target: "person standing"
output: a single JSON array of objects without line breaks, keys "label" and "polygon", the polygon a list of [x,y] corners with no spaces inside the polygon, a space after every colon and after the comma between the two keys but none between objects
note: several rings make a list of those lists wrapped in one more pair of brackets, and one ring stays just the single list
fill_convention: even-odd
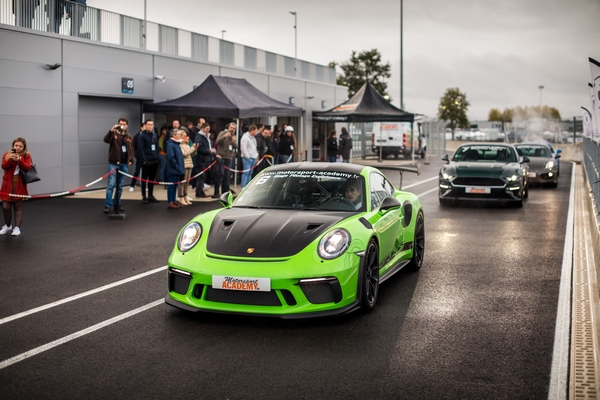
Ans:
[{"label": "person standing", "polygon": [[168,209],[176,209],[182,207],[176,200],[178,185],[177,183],[185,173],[184,158],[180,145],[181,140],[182,130],[172,132],[171,137],[167,143],[167,164],[168,182],[172,183],[174,184],[168,186],[167,193]]},{"label": "person standing", "polygon": [[336,132],[335,130],[331,130],[328,136],[326,141],[327,147],[327,156],[328,162],[333,163],[331,162],[336,162],[336,158],[338,154],[338,145],[336,137]]},{"label": "person standing", "polygon": [[129,191],[133,193],[136,182],[141,186],[141,185],[136,178],[140,178],[141,174],[141,164],[139,161],[139,157],[137,149],[138,147],[137,145],[139,137],[145,128],[145,124],[141,124],[140,131],[133,136],[133,140],[132,142],[134,151],[135,163],[135,170],[130,185]]},{"label": "person standing", "polygon": [[[149,119],[145,123],[145,129],[139,136],[137,145],[138,149],[139,161],[141,164],[141,170],[142,180],[141,184],[142,194],[142,200],[144,204],[151,203],[158,203],[159,201],[153,196],[154,184],[154,180],[156,177],[159,166],[159,159],[158,138],[154,131],[154,121]],[[146,182],[148,187],[148,197],[145,196],[146,192]]]},{"label": "person standing", "polygon": [[111,205],[118,208],[120,212],[124,211],[120,204],[115,204],[113,197],[113,192],[118,179],[117,192],[117,199],[121,199],[124,184],[125,176],[119,176],[120,172],[127,173],[130,165],[132,165],[134,160],[132,138],[127,132],[128,122],[126,118],[120,118],[117,125],[113,126],[104,137],[104,142],[109,144],[108,157],[109,171],[115,170],[115,172],[109,175],[106,191],[106,196],[104,206],[104,213],[109,213]]},{"label": "person standing", "polygon": [[[28,198],[10,196],[9,194],[24,196],[28,196],[27,185],[23,183],[19,172],[20,170],[29,171],[32,164],[31,157],[27,149],[26,139],[19,137],[12,141],[11,150],[4,153],[2,157],[1,166],[4,171],[0,193],[0,198],[2,201],[3,215],[5,224],[0,230],[0,235],[3,235],[12,230],[12,236],[19,236],[21,233],[20,228],[22,220],[22,202]],[[12,226],[12,212],[13,208],[15,217],[15,226],[13,230]]]},{"label": "person standing", "polygon": [[350,162],[352,145],[352,139],[348,133],[347,129],[344,127],[342,127],[341,132],[339,143],[339,154],[341,155],[343,162],[348,163]]},{"label": "person standing", "polygon": [[209,172],[208,168],[212,161],[213,154],[217,151],[213,148],[212,148],[209,136],[210,132],[210,125],[207,123],[203,123],[199,131],[196,136],[197,152],[195,159],[195,164],[197,173],[201,173],[196,179],[195,198],[204,198],[208,197],[204,192],[204,187],[207,175]]},{"label": "person standing", "polygon": [[265,124],[260,123],[255,126],[257,126],[257,131],[255,136],[257,147],[259,163],[253,171],[252,177],[255,177],[262,169],[266,168],[266,162],[263,158],[265,151],[265,137],[263,136],[263,132],[265,129]]},{"label": "person standing", "polygon": [[279,159],[278,164],[284,164],[291,160],[291,157],[293,153],[294,147],[294,141],[292,136],[293,132],[293,128],[287,127],[280,139],[279,148]]},{"label": "person standing", "polygon": [[192,146],[189,145],[190,139],[186,132],[183,130],[179,130],[181,142],[180,143],[181,150],[184,158],[184,169],[185,167],[184,175],[182,181],[183,181],[179,186],[179,202],[183,205],[190,205],[191,201],[188,195],[189,180],[191,176],[193,165],[193,161],[192,156],[196,153],[197,144],[193,142]]},{"label": "person standing", "polygon": [[252,170],[259,160],[258,156],[257,143],[255,136],[257,132],[257,128],[255,125],[251,125],[241,139],[241,150],[243,167],[243,171],[241,179],[242,190],[250,182],[252,175]]},{"label": "person standing", "polygon": [[166,167],[166,147],[168,142],[167,135],[167,127],[162,127],[158,138],[159,154],[159,181],[167,182]]},{"label": "person standing", "polygon": [[230,191],[230,178],[232,163],[235,154],[234,152],[237,147],[236,129],[237,125],[232,122],[227,125],[227,129],[219,133],[219,134],[216,140],[217,152],[217,173],[215,181],[213,198],[218,198],[223,193]]},{"label": "person standing", "polygon": [[278,164],[279,162],[279,149],[280,137],[281,133],[279,129],[278,130],[277,125],[275,125],[273,133],[271,143],[272,141],[273,157],[273,164]]}]

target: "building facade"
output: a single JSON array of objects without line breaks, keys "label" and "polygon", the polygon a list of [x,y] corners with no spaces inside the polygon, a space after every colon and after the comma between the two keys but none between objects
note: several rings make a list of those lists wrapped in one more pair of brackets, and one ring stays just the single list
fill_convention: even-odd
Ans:
[{"label": "building facade", "polygon": [[[23,18],[11,8],[16,2],[0,0],[0,128],[0,150],[7,151],[14,137],[23,136],[43,179],[30,187],[31,194],[52,193],[74,189],[93,181],[107,172],[107,146],[103,141],[104,136],[120,117],[128,118],[130,134],[137,133],[143,119],[150,118],[167,122],[166,116],[142,115],[143,102],[159,102],[176,98],[190,92],[210,75],[243,78],[272,98],[287,103],[292,102],[304,111],[301,119],[294,121],[298,143],[299,159],[312,159],[312,112],[339,104],[347,98],[347,88],[335,85],[335,71],[330,68],[162,25],[145,22],[145,41],[127,31],[133,25],[136,33],[141,20],[117,15],[119,35],[111,35],[106,22],[114,14],[89,7],[81,10],[81,26],[75,29],[76,19],[63,17],[57,33],[52,30],[44,11],[44,0],[35,5],[31,23],[23,27]],[[92,188],[106,187],[106,181],[101,181]],[[267,119],[264,123],[277,123],[277,119]],[[212,116],[201,116],[209,120]]]}]

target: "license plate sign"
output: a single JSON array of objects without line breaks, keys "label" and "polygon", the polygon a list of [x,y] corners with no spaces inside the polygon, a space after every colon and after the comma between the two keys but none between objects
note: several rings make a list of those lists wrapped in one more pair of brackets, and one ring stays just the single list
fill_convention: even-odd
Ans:
[{"label": "license plate sign", "polygon": [[530,172],[528,175],[529,177],[534,178],[536,177],[536,173],[534,172]]},{"label": "license plate sign", "polygon": [[222,276],[216,276],[212,275],[212,285],[213,289],[247,291],[256,292],[256,291],[263,292],[267,292],[271,290],[271,285],[270,278],[256,278],[244,277]]},{"label": "license plate sign", "polygon": [[491,193],[491,191],[489,187],[466,187],[465,189],[466,193],[473,194],[487,194]]}]

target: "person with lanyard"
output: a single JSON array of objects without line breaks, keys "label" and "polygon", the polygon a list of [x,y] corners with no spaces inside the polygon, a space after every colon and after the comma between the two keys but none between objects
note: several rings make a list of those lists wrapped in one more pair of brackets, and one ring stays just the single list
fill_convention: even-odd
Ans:
[{"label": "person with lanyard", "polygon": [[[141,185],[142,191],[142,200],[144,204],[151,203],[158,203],[159,201],[153,196],[154,182],[159,166],[159,156],[158,139],[154,131],[154,121],[149,119],[145,123],[145,129],[140,135],[137,143],[138,147],[139,160],[141,163],[141,169],[142,181]],[[147,180],[148,182],[148,193],[147,198],[145,190]]]},{"label": "person with lanyard", "polygon": [[[111,206],[123,213],[124,210],[120,204],[116,204],[113,198],[113,192],[116,185],[117,187],[117,199],[120,201],[126,176],[120,176],[120,172],[127,173],[134,160],[134,152],[132,143],[133,139],[127,132],[128,122],[126,118],[120,118],[117,125],[114,125],[104,137],[104,142],[109,144],[108,157],[109,171],[115,171],[108,176],[108,180],[104,208],[104,213],[109,213]],[[118,179],[118,186],[116,183]]]},{"label": "person with lanyard", "polygon": [[208,197],[204,191],[204,187],[206,179],[206,176],[209,172],[208,168],[212,161],[213,155],[217,152],[212,146],[209,136],[210,132],[210,125],[207,123],[203,123],[200,128],[200,131],[196,134],[197,153],[194,159],[197,173],[202,173],[197,177],[196,181],[195,198],[204,198]]}]

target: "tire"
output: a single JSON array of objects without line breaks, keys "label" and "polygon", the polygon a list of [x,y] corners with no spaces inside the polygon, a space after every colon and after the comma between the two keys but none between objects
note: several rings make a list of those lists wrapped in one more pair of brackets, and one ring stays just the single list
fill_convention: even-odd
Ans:
[{"label": "tire", "polygon": [[558,185],[558,181],[554,182],[553,181],[550,185],[551,188],[556,188]]},{"label": "tire", "polygon": [[415,272],[418,271],[422,266],[424,257],[425,241],[424,216],[422,211],[419,211],[416,221],[415,225],[415,229],[413,243],[413,254],[412,258],[410,262],[407,266],[407,270]]},{"label": "tire", "polygon": [[375,239],[370,239],[365,255],[363,270],[363,275],[361,291],[361,308],[365,311],[370,311],[374,309],[377,301],[379,288],[379,270],[378,247]]},{"label": "tire", "polygon": [[526,185],[524,190],[523,193],[522,198],[524,199],[528,199],[529,191],[529,185]]}]

